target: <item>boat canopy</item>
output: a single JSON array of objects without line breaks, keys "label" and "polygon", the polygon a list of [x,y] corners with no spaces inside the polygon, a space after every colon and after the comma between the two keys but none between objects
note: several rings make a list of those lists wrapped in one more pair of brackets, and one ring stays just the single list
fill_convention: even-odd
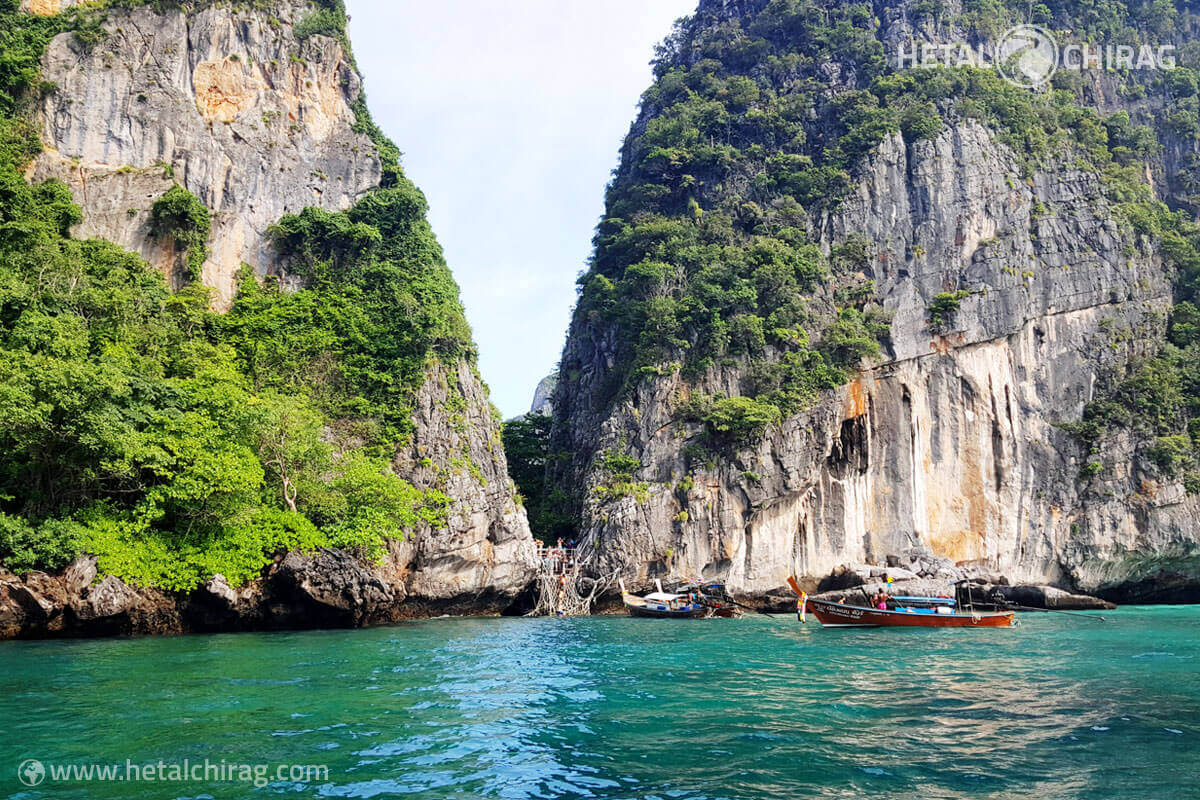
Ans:
[{"label": "boat canopy", "polygon": [[660,602],[670,602],[681,599],[684,597],[683,595],[655,592],[643,596],[643,600],[650,600]]},{"label": "boat canopy", "polygon": [[940,605],[955,606],[955,600],[951,598],[935,597],[904,596],[893,596],[891,599],[898,603],[920,603],[932,605]]}]

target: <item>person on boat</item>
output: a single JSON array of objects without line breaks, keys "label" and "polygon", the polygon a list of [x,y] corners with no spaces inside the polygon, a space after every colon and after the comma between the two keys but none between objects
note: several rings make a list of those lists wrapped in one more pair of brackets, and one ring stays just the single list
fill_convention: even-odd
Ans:
[{"label": "person on boat", "polygon": [[888,596],[881,586],[875,598],[875,605],[880,610],[887,610],[887,606]]}]

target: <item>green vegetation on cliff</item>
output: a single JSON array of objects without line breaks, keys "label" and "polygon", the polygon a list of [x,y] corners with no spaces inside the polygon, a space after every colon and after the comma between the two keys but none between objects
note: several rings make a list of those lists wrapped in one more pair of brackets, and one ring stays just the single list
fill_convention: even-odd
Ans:
[{"label": "green vegetation on cliff", "polygon": [[1200,226],[1178,211],[1172,213],[1164,204],[1155,202],[1135,206],[1137,224],[1142,235],[1157,237],[1166,267],[1176,276],[1176,302],[1167,321],[1167,338],[1153,355],[1132,360],[1102,388],[1098,398],[1086,408],[1082,422],[1063,426],[1079,435],[1087,448],[1089,460],[1080,477],[1087,478],[1102,474],[1110,437],[1121,429],[1132,433],[1139,454],[1155,465],[1164,478],[1181,480],[1189,493],[1200,493],[1200,308]]},{"label": "green vegetation on cliff", "polygon": [[[252,576],[279,551],[337,545],[376,558],[386,542],[421,525],[443,525],[450,499],[435,490],[420,490],[394,473],[390,464],[411,431],[411,403],[430,362],[474,356],[455,285],[425,218],[426,201],[399,169],[391,143],[386,185],[341,214],[312,209],[280,220],[274,231],[280,248],[306,282],[302,290],[285,292],[274,278],[261,283],[246,270],[229,313],[210,312],[208,289],[193,281],[176,293],[140,258],[104,241],[74,239],[68,231],[82,217],[66,186],[54,181],[30,186],[22,170],[42,149],[27,112],[43,90],[37,65],[51,36],[78,29],[86,41],[100,37],[92,18],[76,12],[46,19],[17,13],[16,0],[3,0],[0,20],[0,566],[15,570],[60,567],[82,551],[99,555],[101,570],[140,584],[184,590],[218,572],[236,584]],[[178,185],[153,205],[153,228],[186,252],[195,279],[208,235],[208,210]]]},{"label": "green vegetation on cliff", "polygon": [[550,445],[551,418],[535,412],[503,423],[502,438],[510,474],[522,496],[532,532],[542,542],[551,543],[560,538],[571,538],[573,530],[573,518],[561,512],[567,499],[561,491],[551,488],[546,482],[547,462],[553,455]]},{"label": "green vegetation on cliff", "polygon": [[[744,379],[741,391],[758,405],[725,403],[741,420],[708,422],[710,431],[747,442],[764,429],[757,421],[795,412],[828,388],[836,387],[888,345],[889,319],[874,297],[875,246],[859,236],[833,243],[825,255],[817,245],[821,214],[839,204],[864,158],[890,134],[910,143],[938,135],[946,121],[979,120],[1010,146],[1028,173],[1043,160],[1075,151],[1085,166],[1102,174],[1116,201],[1144,201],[1149,195],[1137,166],[1159,146],[1153,132],[1121,113],[1105,119],[1085,103],[1078,76],[1063,74],[1051,90],[1036,92],[1009,85],[995,70],[960,67],[896,71],[886,57],[877,10],[865,3],[771,0],[739,14],[704,2],[696,15],[681,21],[656,54],[654,83],[642,97],[642,115],[625,141],[620,165],[607,191],[605,216],[596,230],[594,259],[581,281],[576,323],[614,331],[616,361],[591,403],[605,408],[642,378],[680,370],[690,380],[716,367],[735,367]],[[975,0],[953,21],[938,2],[908,8],[910,14],[956,24],[974,38],[990,37],[999,21],[1023,19],[1027,9]],[[931,304],[930,326],[937,329],[951,317],[958,296],[951,291]],[[1093,13],[1131,26],[1141,18],[1116,1]],[[1068,9],[1038,5],[1037,14],[1059,20]],[[579,376],[564,364],[568,388]]]},{"label": "green vegetation on cliff", "polygon": [[183,251],[187,267],[186,277],[190,282],[199,279],[202,266],[207,256],[207,242],[211,228],[211,214],[201,201],[179,184],[175,185],[153,203],[151,211],[151,235],[172,240],[177,251]]},{"label": "green vegetation on cliff", "polygon": [[[621,166],[607,193],[605,217],[596,231],[594,263],[582,279],[578,315],[618,329],[618,362],[601,391],[609,400],[643,376],[679,369],[695,377],[718,365],[739,363],[757,365],[755,395],[782,412],[793,411],[822,388],[840,383],[862,358],[878,355],[880,339],[886,341],[886,322],[865,288],[869,250],[827,259],[810,239],[807,211],[848,186],[850,166],[898,122],[870,93],[857,92],[828,103],[822,100],[816,66],[824,60],[851,59],[872,75],[884,72],[882,49],[870,32],[866,5],[835,5],[819,15],[809,3],[775,3],[746,29],[733,22],[711,26],[696,18],[683,21],[660,49],[655,65],[656,83],[643,95],[644,125],[635,126],[624,147]],[[812,125],[814,113],[829,124]]]},{"label": "green vegetation on cliff", "polygon": [[[1200,72],[1200,46],[1180,32],[1194,29],[1194,12],[1182,3],[967,0],[953,8],[936,0],[887,4],[786,0],[729,4],[703,1],[695,15],[682,19],[656,53],[653,84],[646,92],[606,195],[606,211],[595,235],[593,260],[582,278],[574,328],[598,350],[590,363],[563,362],[564,394],[580,404],[558,412],[604,414],[648,377],[679,372],[686,382],[738,387],[733,398],[683,392],[675,413],[682,419],[702,424],[711,444],[750,446],[781,418],[805,406],[886,350],[890,323],[874,292],[876,244],[857,236],[830,241],[824,214],[838,207],[871,152],[890,135],[910,145],[938,136],[946,125],[978,120],[1011,149],[1027,181],[1038,168],[1082,170],[1096,175],[1132,241],[1160,250],[1178,277],[1178,301],[1192,299],[1200,270],[1200,237],[1186,215],[1200,210]],[[1110,88],[1070,70],[1059,70],[1049,87],[1033,91],[1009,84],[996,70],[964,66],[896,70],[883,40],[910,31],[915,40],[992,42],[1013,24],[1033,22],[1053,30],[1061,43],[1177,43],[1178,70],[1112,73]],[[1112,423],[1145,426],[1163,470],[1200,476],[1200,451],[1185,439],[1200,430],[1200,391],[1188,372],[1198,353],[1180,327],[1191,306],[1179,306],[1173,316],[1171,340],[1156,359],[1132,364],[1129,382],[1149,368],[1181,388],[1163,418],[1148,424],[1129,385],[1115,387],[1113,398],[1088,412],[1092,441]],[[951,324],[969,290],[949,281],[942,293],[928,299],[928,328],[935,334]],[[1165,146],[1182,153],[1178,174],[1162,176],[1173,190],[1165,205],[1147,182],[1147,163],[1159,163]],[[601,357],[614,360],[598,382],[590,374]],[[1136,109],[1101,113],[1099,104]]]}]

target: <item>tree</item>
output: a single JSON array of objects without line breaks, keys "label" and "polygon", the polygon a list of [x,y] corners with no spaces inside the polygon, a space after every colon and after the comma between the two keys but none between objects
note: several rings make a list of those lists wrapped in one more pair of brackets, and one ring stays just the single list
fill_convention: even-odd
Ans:
[{"label": "tree", "polygon": [[202,264],[208,255],[207,242],[211,228],[211,212],[196,196],[177,183],[152,204],[150,228],[152,236],[173,239],[176,250],[184,253],[187,267],[188,280],[199,280]]},{"label": "tree", "polygon": [[561,492],[550,491],[546,482],[548,463],[551,457],[550,446],[551,417],[531,413],[503,423],[502,435],[509,471],[525,502],[525,506],[533,535],[541,541],[550,542],[573,535],[574,521],[569,508],[569,498]]},{"label": "tree", "polygon": [[298,483],[302,483],[307,475],[315,479],[331,464],[331,446],[320,440],[324,419],[301,398],[273,393],[260,399],[260,419],[257,426],[256,439],[259,456],[271,477],[279,483],[281,496],[291,512],[297,512]]}]

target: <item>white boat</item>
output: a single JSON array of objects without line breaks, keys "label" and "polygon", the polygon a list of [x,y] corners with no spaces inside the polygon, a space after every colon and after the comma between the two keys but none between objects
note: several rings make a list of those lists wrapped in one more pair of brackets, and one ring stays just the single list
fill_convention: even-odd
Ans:
[{"label": "white boat", "polygon": [[627,591],[623,581],[619,581],[623,602],[631,616],[666,618],[693,618],[710,616],[711,608],[700,602],[694,594],[675,594],[664,592],[660,582],[656,580],[656,591],[643,596],[633,595]]}]

